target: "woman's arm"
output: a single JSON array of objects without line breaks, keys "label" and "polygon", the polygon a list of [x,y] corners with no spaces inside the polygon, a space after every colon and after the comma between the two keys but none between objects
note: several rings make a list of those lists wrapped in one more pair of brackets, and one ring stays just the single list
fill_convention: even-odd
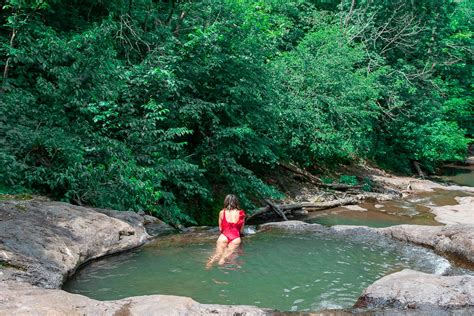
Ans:
[{"label": "woman's arm", "polygon": [[240,215],[242,218],[242,225],[240,229],[240,234],[243,234],[244,230],[245,222],[245,212],[243,211],[242,210]]},{"label": "woman's arm", "polygon": [[218,223],[219,225],[219,229],[222,233],[222,211],[223,213],[222,209],[219,213]]}]

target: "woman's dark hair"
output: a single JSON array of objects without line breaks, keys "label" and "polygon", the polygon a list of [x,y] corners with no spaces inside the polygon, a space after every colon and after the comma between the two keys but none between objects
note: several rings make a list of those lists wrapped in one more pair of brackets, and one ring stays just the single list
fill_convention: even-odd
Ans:
[{"label": "woman's dark hair", "polygon": [[225,197],[224,202],[224,208],[228,210],[236,209],[240,209],[240,206],[238,198],[233,194],[229,194]]}]

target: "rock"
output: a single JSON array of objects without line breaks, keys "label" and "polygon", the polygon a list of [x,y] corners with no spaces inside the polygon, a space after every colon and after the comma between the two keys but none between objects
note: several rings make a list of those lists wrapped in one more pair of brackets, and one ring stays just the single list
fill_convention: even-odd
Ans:
[{"label": "rock", "polygon": [[441,309],[454,309],[465,308],[474,311],[474,277],[466,275],[462,276],[443,276],[428,274],[416,271],[405,269],[403,271],[391,274],[382,278],[375,282],[366,289],[356,304],[357,307],[374,308],[419,309],[417,310],[438,311]]},{"label": "rock", "polygon": [[339,234],[343,234],[348,235],[346,234],[355,235],[376,235],[377,233],[377,229],[372,227],[364,226],[343,225],[335,225],[330,228],[331,230],[332,231]]},{"label": "rock", "polygon": [[199,233],[204,232],[217,233],[219,232],[219,228],[215,226],[190,226],[192,227],[187,227],[183,229],[183,233]]},{"label": "rock", "polygon": [[465,197],[455,197],[455,199],[459,204],[455,205],[437,206],[430,206],[431,211],[436,215],[435,220],[441,223],[450,225],[455,224],[469,224],[474,225],[474,196],[467,196]]},{"label": "rock", "polygon": [[368,210],[358,205],[346,205],[344,206],[343,207],[343,208],[353,211],[359,211],[364,212],[368,211]]},{"label": "rock", "polygon": [[149,215],[145,215],[144,218],[145,222],[144,223],[147,233],[154,237],[160,236],[177,233],[176,229],[157,218]]},{"label": "rock", "polygon": [[414,193],[419,192],[434,191],[434,189],[452,190],[457,191],[474,192],[474,187],[463,186],[455,185],[444,185],[428,180],[417,179],[410,177],[394,176],[374,175],[372,177],[374,181],[379,182],[389,187],[395,187],[395,188],[403,191],[410,187],[410,190],[404,192],[407,193]]},{"label": "rock", "polygon": [[81,295],[68,293],[61,290],[45,289],[24,284],[5,282],[0,282],[0,315],[95,315],[112,316],[126,315],[130,316],[137,315],[213,315],[266,315],[272,311],[251,306],[232,306],[200,304],[190,298],[177,296],[161,295],[138,296],[112,301],[98,301]]},{"label": "rock", "polygon": [[0,202],[0,261],[9,267],[0,276],[0,280],[10,279],[27,281],[31,284],[49,288],[57,288],[61,286],[65,278],[75,272],[79,265],[90,260],[106,255],[134,248],[144,244],[150,236],[146,233],[143,223],[143,217],[131,212],[120,212],[108,210],[100,210],[72,205],[67,203],[34,200],[28,201],[7,200]]},{"label": "rock", "polygon": [[472,264],[474,263],[474,225],[469,225],[457,224],[459,225],[441,226],[402,225],[376,229],[380,233],[396,239],[430,247],[441,253],[452,255],[467,261]]},{"label": "rock", "polygon": [[312,224],[301,221],[293,220],[288,220],[290,221],[274,222],[266,223],[258,226],[259,231],[260,230],[273,229],[281,229],[295,231],[295,232],[299,231],[303,232],[304,231],[316,231],[327,230],[327,228],[322,225],[318,224]]}]

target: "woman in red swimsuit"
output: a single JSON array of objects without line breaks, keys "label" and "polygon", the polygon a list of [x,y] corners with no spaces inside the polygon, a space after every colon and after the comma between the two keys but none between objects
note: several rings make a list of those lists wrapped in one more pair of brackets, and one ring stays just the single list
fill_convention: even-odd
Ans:
[{"label": "woman in red swimsuit", "polygon": [[219,212],[219,228],[221,233],[217,241],[216,250],[215,254],[209,258],[207,266],[210,267],[214,261],[218,261],[219,266],[220,265],[224,264],[227,258],[238,248],[241,243],[241,234],[243,233],[245,217],[245,212],[240,209],[239,201],[235,195],[229,193],[224,200],[224,209]]}]

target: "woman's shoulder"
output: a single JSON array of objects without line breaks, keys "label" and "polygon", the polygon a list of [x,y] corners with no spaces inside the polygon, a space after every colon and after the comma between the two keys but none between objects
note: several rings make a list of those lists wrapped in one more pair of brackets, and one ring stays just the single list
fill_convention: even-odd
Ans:
[{"label": "woman's shoulder", "polygon": [[241,216],[245,216],[246,214],[244,210],[239,210],[239,215]]}]

